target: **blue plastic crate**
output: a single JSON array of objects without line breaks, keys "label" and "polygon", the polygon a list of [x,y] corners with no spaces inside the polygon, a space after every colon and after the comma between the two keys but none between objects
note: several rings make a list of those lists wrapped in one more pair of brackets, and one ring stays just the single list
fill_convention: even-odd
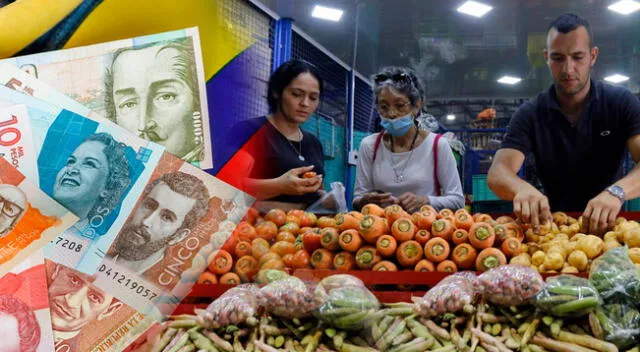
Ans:
[{"label": "blue plastic crate", "polygon": [[473,201],[486,201],[501,200],[489,189],[487,181],[487,175],[483,174],[478,175],[472,175],[472,189]]},{"label": "blue plastic crate", "polygon": [[640,211],[640,198],[635,198],[637,199],[634,199],[627,201],[626,207],[626,211],[628,211],[635,212]]}]

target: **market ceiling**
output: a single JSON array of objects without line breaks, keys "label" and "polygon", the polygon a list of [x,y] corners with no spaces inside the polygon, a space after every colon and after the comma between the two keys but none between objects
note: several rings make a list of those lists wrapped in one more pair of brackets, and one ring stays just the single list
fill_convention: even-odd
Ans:
[{"label": "market ceiling", "polygon": [[[370,76],[378,67],[386,65],[407,65],[416,69],[428,85],[427,97],[530,97],[549,86],[551,81],[542,53],[545,42],[545,31],[550,21],[563,12],[574,12],[588,20],[592,27],[595,43],[600,49],[600,56],[593,73],[598,79],[616,73],[622,73],[632,78],[623,84],[636,93],[640,87],[640,23],[640,10],[625,17],[606,8],[618,0],[478,0],[494,8],[483,17],[477,18],[455,11],[466,0],[364,0],[360,19],[357,60],[357,71]],[[280,16],[293,18],[296,25],[346,63],[350,63],[356,4],[355,0],[260,0]],[[346,11],[338,23],[311,17],[315,5],[339,8]],[[520,83],[512,85],[501,84],[496,81],[505,74],[523,78]]]}]

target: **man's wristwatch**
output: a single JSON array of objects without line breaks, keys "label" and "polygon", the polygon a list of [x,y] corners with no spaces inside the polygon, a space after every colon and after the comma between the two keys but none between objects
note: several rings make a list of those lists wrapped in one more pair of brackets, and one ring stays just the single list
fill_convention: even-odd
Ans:
[{"label": "man's wristwatch", "polygon": [[626,193],[625,193],[623,188],[617,185],[611,185],[605,190],[608,192],[612,195],[619,199],[620,201],[624,203],[626,199]]}]

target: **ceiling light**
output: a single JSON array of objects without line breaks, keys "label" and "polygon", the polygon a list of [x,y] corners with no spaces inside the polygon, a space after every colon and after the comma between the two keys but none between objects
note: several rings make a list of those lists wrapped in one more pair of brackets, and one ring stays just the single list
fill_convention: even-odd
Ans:
[{"label": "ceiling light", "polygon": [[609,6],[608,9],[612,11],[617,12],[624,15],[628,15],[638,10],[640,10],[640,2],[635,1],[631,0],[621,0]]},{"label": "ceiling light", "polygon": [[498,83],[513,85],[519,83],[521,80],[521,78],[505,75],[497,80]]},{"label": "ceiling light", "polygon": [[493,9],[493,7],[479,2],[473,1],[468,1],[456,9],[458,12],[466,14],[480,18]]},{"label": "ceiling light", "polygon": [[446,118],[448,121],[452,121],[455,120],[456,116],[452,114],[448,114],[446,117]]},{"label": "ceiling light", "polygon": [[343,14],[343,10],[316,5],[312,13],[312,16],[317,18],[339,22]]},{"label": "ceiling light", "polygon": [[605,77],[605,80],[612,83],[620,83],[629,80],[629,77],[623,75],[617,74],[613,74],[615,75],[612,75]]}]

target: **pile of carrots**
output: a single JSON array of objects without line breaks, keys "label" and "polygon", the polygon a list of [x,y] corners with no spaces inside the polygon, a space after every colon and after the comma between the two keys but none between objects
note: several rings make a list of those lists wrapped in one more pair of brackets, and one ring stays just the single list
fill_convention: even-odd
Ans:
[{"label": "pile of carrots", "polygon": [[445,208],[439,212],[427,204],[417,212],[410,215],[397,205],[382,208],[374,204],[368,204],[359,212],[354,211],[330,217],[324,216],[317,218],[314,214],[298,210],[292,210],[286,213],[279,209],[272,209],[262,217],[256,210],[252,209],[234,231],[222,249],[210,254],[208,270],[200,277],[199,283],[218,283],[233,284],[253,281],[261,269],[293,270],[301,268],[386,271],[413,270],[421,272],[455,272],[459,270],[471,270],[484,271],[507,263],[508,259],[520,254],[524,233],[512,217],[504,216],[494,219],[488,214],[471,214],[465,209],[453,211]]}]

